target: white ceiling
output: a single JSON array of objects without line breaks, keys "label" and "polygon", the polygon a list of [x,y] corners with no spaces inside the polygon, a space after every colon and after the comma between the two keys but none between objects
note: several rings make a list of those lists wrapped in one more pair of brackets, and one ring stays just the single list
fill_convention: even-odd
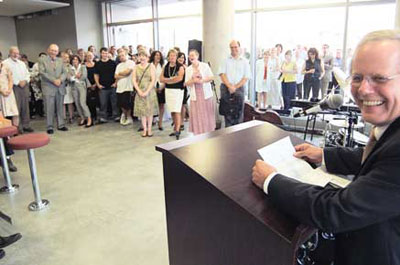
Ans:
[{"label": "white ceiling", "polygon": [[0,0],[0,16],[15,16],[27,14],[35,12],[64,7],[69,6],[69,4],[52,1],[38,0]]}]

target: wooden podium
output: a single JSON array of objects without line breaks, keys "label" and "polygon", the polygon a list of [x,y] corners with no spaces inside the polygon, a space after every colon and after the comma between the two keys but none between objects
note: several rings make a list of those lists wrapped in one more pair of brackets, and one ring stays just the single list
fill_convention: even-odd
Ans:
[{"label": "wooden podium", "polygon": [[155,150],[162,151],[165,193],[169,254],[170,265],[284,265],[295,264],[295,257],[298,247],[316,231],[298,223],[282,213],[270,202],[265,194],[251,182],[251,170],[256,159],[261,158],[256,151],[266,145],[289,135],[295,145],[303,141],[268,123],[257,121],[251,121],[225,129],[157,146]]}]

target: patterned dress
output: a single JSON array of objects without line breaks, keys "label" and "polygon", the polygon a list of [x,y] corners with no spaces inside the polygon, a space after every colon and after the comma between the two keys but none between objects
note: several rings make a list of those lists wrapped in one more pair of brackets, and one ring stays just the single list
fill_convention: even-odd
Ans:
[{"label": "patterned dress", "polygon": [[[4,118],[5,117],[18,116],[19,114],[13,89],[11,89],[11,93],[7,96],[0,94],[0,109],[3,113]],[[0,63],[0,90],[3,91],[8,90],[9,81],[8,77],[10,73],[10,72],[9,68],[4,65]]]},{"label": "patterned dress", "polygon": [[[191,100],[190,103],[189,129],[189,131],[194,133],[195,135],[210,132],[215,130],[216,123],[215,118],[214,106],[214,102],[212,97],[207,99],[205,99],[204,95],[203,84],[194,83],[194,87],[195,85],[196,100]],[[201,74],[198,70],[193,72],[193,76],[196,76],[201,79]]]},{"label": "patterned dress", "polygon": [[[149,94],[145,98],[141,97],[137,94],[135,95],[134,108],[134,116],[139,117],[152,116],[158,114],[158,105],[156,93],[154,88],[152,88]],[[150,67],[142,68],[140,64],[135,67],[136,75],[136,82],[138,83],[139,89],[143,92],[147,90],[151,81],[151,71]]]}]

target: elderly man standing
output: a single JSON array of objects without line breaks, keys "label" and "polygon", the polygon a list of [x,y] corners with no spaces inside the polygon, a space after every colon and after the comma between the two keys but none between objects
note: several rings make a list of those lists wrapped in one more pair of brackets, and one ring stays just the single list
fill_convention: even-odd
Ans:
[{"label": "elderly man standing", "polygon": [[243,112],[244,102],[244,95],[245,91],[244,87],[246,83],[251,76],[249,63],[247,59],[243,58],[240,54],[240,43],[234,39],[230,44],[231,55],[224,61],[220,68],[219,73],[222,82],[221,87],[221,91],[220,114],[225,117],[225,128],[239,123]]},{"label": "elderly man standing", "polygon": [[294,156],[315,163],[322,163],[331,174],[354,175],[353,181],[345,188],[321,187],[302,183],[281,174],[271,165],[258,160],[253,168],[253,182],[267,193],[271,201],[280,209],[300,222],[335,234],[335,251],[334,264],[343,265],[363,265],[367,264],[392,265],[400,265],[400,174],[400,30],[383,30],[370,33],[362,39],[355,52],[352,62],[350,80],[351,91],[365,121],[374,125],[367,146],[363,148],[320,148],[305,144],[296,146]]},{"label": "elderly man standing", "polygon": [[15,96],[20,118],[19,131],[22,132],[33,132],[33,130],[30,126],[29,100],[30,93],[29,86],[30,74],[26,64],[20,60],[20,53],[18,47],[12,46],[9,51],[9,58],[2,62],[9,68],[12,73],[13,79],[13,89]]},{"label": "elderly man standing", "polygon": [[57,58],[57,54],[59,53],[59,47],[55,44],[51,44],[47,51],[48,55],[40,57],[39,62],[39,72],[41,80],[41,84],[43,93],[46,103],[47,125],[47,134],[54,134],[54,128],[53,124],[54,120],[54,114],[56,113],[58,125],[58,130],[63,131],[68,131],[68,129],[65,125],[63,114],[63,107],[64,95],[66,94],[66,90],[64,85],[67,75],[67,70],[65,67],[61,58]]}]

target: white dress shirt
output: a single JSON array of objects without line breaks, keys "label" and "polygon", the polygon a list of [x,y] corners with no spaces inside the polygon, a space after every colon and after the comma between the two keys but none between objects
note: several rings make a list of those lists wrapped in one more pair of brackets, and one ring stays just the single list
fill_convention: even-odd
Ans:
[{"label": "white dress shirt", "polygon": [[21,82],[19,81],[24,81],[29,82],[30,78],[30,74],[28,69],[25,63],[19,60],[18,59],[14,61],[12,58],[5,59],[3,63],[8,66],[8,67],[11,71],[13,76],[13,81],[14,85],[17,85]]},{"label": "white dress shirt", "polygon": [[225,74],[226,74],[227,78],[230,83],[234,85],[238,83],[244,78],[250,79],[251,77],[250,65],[247,59],[244,58],[240,56],[236,59],[231,56],[229,56],[222,64],[220,67],[218,75]]}]

